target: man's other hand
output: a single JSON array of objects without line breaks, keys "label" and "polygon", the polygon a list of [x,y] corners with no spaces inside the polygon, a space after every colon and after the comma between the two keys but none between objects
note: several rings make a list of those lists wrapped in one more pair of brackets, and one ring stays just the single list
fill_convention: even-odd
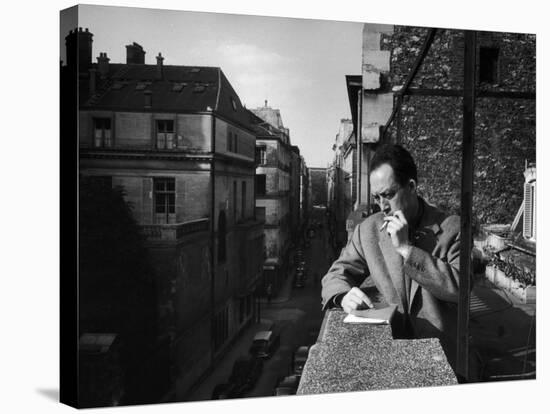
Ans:
[{"label": "man's other hand", "polygon": [[351,313],[352,310],[369,308],[373,308],[373,303],[367,295],[357,287],[353,287],[343,298],[341,303],[343,310],[347,313]]}]

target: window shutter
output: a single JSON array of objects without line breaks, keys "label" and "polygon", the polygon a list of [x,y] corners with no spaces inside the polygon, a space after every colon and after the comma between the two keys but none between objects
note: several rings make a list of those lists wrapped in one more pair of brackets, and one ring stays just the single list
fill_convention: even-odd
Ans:
[{"label": "window shutter", "polygon": [[532,238],[533,236],[533,192],[533,188],[530,183],[525,183],[524,188],[524,200],[525,204],[524,209],[523,232],[523,236],[526,238]]}]

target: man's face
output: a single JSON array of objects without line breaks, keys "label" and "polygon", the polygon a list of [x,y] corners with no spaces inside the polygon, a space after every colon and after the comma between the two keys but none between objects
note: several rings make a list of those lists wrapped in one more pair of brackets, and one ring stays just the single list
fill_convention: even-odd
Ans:
[{"label": "man's face", "polygon": [[416,199],[416,185],[412,179],[407,185],[401,186],[395,179],[393,169],[389,164],[383,164],[371,172],[370,177],[371,192],[375,200],[383,213],[387,215],[392,214],[400,209],[409,223],[413,217],[414,199]]}]

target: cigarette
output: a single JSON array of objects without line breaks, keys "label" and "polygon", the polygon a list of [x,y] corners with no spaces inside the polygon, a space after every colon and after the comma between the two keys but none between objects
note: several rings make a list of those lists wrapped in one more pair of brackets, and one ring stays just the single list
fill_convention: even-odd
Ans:
[{"label": "cigarette", "polygon": [[[386,220],[380,228],[379,231],[382,232],[387,226],[389,222],[387,221]],[[385,217],[389,216],[393,216],[393,214],[385,214]]]}]

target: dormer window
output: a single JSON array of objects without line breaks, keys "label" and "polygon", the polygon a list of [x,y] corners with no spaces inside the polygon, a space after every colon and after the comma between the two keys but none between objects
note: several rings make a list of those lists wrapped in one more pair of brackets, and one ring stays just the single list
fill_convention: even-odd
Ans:
[{"label": "dormer window", "polygon": [[94,124],[94,147],[111,147],[112,145],[111,118],[94,118],[93,122]]},{"label": "dormer window", "polygon": [[237,109],[237,107],[235,99],[232,97],[230,98],[232,107],[235,112]]},{"label": "dormer window", "polygon": [[157,133],[157,137],[156,142],[157,149],[172,149],[175,147],[174,136],[174,120],[156,120]]}]

